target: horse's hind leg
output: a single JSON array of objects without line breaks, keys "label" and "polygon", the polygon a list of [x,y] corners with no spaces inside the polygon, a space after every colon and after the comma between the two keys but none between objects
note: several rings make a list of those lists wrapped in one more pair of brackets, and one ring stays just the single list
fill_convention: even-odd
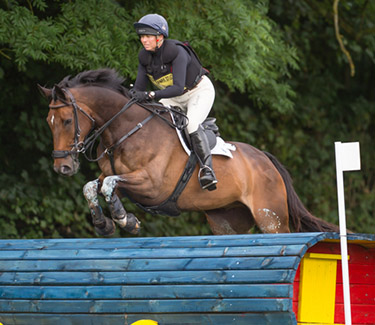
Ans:
[{"label": "horse's hind leg", "polygon": [[205,211],[206,217],[212,231],[215,235],[238,234],[245,234],[250,232],[255,223],[251,213],[249,209],[245,206],[237,206],[239,207],[223,208],[212,210]]},{"label": "horse's hind leg", "polygon": [[103,180],[103,184],[101,188],[101,193],[104,195],[105,199],[108,204],[112,219],[122,228],[128,232],[134,234],[138,234],[140,230],[140,221],[131,213],[127,213],[122,204],[119,197],[115,192],[115,189],[117,185],[117,182],[122,180],[122,178],[118,176],[108,176]]},{"label": "horse's hind leg", "polygon": [[259,182],[257,184],[259,185],[253,192],[247,203],[253,214],[256,224],[263,233],[290,233],[289,224],[289,217],[288,212],[287,197],[284,185],[281,178],[279,182],[263,184]]},{"label": "horse's hind leg", "polygon": [[101,236],[111,236],[115,231],[115,226],[114,222],[103,214],[102,209],[99,203],[98,198],[98,189],[100,182],[97,178],[96,180],[89,182],[85,185],[83,189],[83,193],[88,203],[96,233]]}]

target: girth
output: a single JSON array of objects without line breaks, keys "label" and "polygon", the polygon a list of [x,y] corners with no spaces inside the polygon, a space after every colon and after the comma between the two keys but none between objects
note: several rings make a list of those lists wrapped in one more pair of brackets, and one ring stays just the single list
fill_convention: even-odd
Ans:
[{"label": "girth", "polygon": [[179,197],[185,188],[189,181],[196,167],[198,160],[197,156],[192,152],[185,166],[185,168],[172,194],[164,201],[158,205],[152,206],[145,206],[131,199],[126,192],[120,190],[121,193],[126,195],[133,203],[146,212],[150,213],[154,215],[159,214],[173,216],[177,216],[182,212],[177,206],[177,201]]}]

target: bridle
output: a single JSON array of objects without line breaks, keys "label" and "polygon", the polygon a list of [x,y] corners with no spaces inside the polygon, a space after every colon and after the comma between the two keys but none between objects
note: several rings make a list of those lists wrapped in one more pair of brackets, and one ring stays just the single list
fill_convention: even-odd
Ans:
[{"label": "bridle", "polygon": [[56,159],[57,158],[65,158],[70,155],[75,159],[81,151],[82,153],[85,149],[84,142],[79,141],[81,131],[78,120],[78,111],[82,112],[86,117],[90,119],[92,125],[91,130],[95,129],[95,120],[87,113],[80,107],[78,105],[72,93],[67,89],[62,89],[64,93],[68,95],[70,102],[69,102],[64,99],[58,98],[63,103],[59,105],[49,105],[49,109],[56,109],[68,106],[73,106],[74,124],[74,143],[71,150],[52,150],[52,158]]},{"label": "bridle", "polygon": [[[59,100],[63,103],[59,105],[48,105],[52,109],[56,109],[68,106],[72,106],[73,109],[75,134],[74,135],[74,143],[71,150],[52,150],[52,158],[64,158],[71,155],[73,159],[77,159],[79,153],[83,153],[86,159],[91,162],[96,162],[103,158],[107,154],[110,160],[113,171],[114,171],[114,165],[113,154],[115,149],[124,141],[140,129],[156,115],[171,127],[181,129],[185,128],[188,122],[186,115],[180,111],[174,108],[168,108],[159,103],[145,104],[137,104],[151,113],[141,122],[137,123],[137,125],[113,144],[105,149],[100,155],[95,158],[93,157],[93,153],[96,141],[101,135],[115,119],[138,101],[132,97],[116,114],[99,128],[95,130],[96,123],[94,119],[78,105],[72,93],[66,88],[61,88],[62,91],[68,96],[70,101],[59,98]],[[78,112],[82,112],[86,117],[90,119],[92,125],[90,130],[83,141],[79,141],[81,131],[78,120]],[[170,111],[182,115],[186,118],[183,124],[177,125],[166,118],[161,114]],[[160,108],[156,109],[155,110],[155,106]],[[149,108],[151,104],[153,108]]]},{"label": "bridle", "polygon": [[[98,161],[106,154],[111,154],[111,153],[108,147],[98,158],[92,158],[93,154],[92,153],[96,140],[113,121],[133,104],[137,101],[133,98],[127,102],[119,112],[118,112],[109,120],[99,128],[94,131],[96,124],[95,120],[79,106],[70,90],[66,88],[61,89],[69,98],[69,102],[61,98],[58,99],[63,103],[59,105],[48,105],[52,109],[56,109],[68,106],[72,106],[74,119],[74,143],[71,150],[52,150],[52,158],[65,158],[70,155],[73,159],[77,159],[79,153],[83,153],[88,161],[94,162]],[[82,112],[91,122],[91,128],[87,135],[83,141],[79,141],[81,131],[78,120],[78,112]],[[146,119],[147,121],[153,117],[153,114]],[[140,122],[137,129],[143,126]],[[86,154],[87,150],[89,154]]]}]

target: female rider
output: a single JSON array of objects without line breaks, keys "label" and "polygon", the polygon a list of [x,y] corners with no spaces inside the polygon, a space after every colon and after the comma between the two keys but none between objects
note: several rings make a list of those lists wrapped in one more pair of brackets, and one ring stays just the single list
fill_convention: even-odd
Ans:
[{"label": "female rider", "polygon": [[[138,72],[134,87],[131,93],[140,102],[148,100],[160,100],[161,104],[181,107],[186,113],[189,121],[187,129],[191,139],[192,145],[200,163],[199,179],[202,189],[215,190],[217,181],[212,166],[212,159],[208,141],[201,124],[207,117],[212,107],[215,95],[215,91],[212,83],[206,75],[208,71],[203,68],[195,54],[180,41],[168,39],[168,24],[164,17],[157,14],[148,14],[140,19],[134,26],[144,48],[139,53],[139,59]],[[159,90],[146,92],[149,80]]]}]

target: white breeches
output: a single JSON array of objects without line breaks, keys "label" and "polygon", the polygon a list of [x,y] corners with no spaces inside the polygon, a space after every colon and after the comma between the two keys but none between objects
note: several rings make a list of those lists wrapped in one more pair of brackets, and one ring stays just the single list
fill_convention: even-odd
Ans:
[{"label": "white breeches", "polygon": [[213,85],[211,81],[208,77],[204,75],[201,80],[196,87],[180,96],[175,97],[171,98],[166,98],[159,100],[163,105],[170,106],[177,106],[183,109],[187,116],[189,120],[187,127],[188,133],[190,134],[196,131],[201,123],[206,119],[212,107],[214,101],[215,95],[215,90]]}]

